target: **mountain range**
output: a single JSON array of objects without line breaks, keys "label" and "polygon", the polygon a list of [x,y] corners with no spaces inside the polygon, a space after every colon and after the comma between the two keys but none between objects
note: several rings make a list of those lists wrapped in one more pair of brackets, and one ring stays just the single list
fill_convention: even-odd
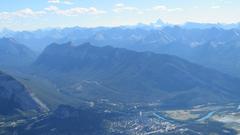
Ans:
[{"label": "mountain range", "polygon": [[27,65],[33,62],[36,56],[36,54],[30,49],[24,45],[19,43],[13,39],[9,38],[1,38],[0,41],[0,67],[18,67],[22,66]]},{"label": "mountain range", "polygon": [[[108,28],[108,27],[89,28],[73,27],[72,28],[39,30],[35,31],[7,32],[0,34],[0,35],[12,38],[18,42],[24,44],[31,49],[40,54],[43,49],[48,45],[54,42],[61,44],[61,43],[69,41],[76,45],[87,42],[89,42],[97,46],[104,46],[108,45],[114,47],[130,49],[136,51],[149,51],[157,53],[162,53],[174,55],[204,66],[216,69],[222,72],[230,74],[234,76],[240,77],[239,67],[240,63],[239,55],[240,37],[240,28],[235,27],[228,29],[218,26],[221,24],[207,24],[187,23],[184,25],[177,26],[171,25],[167,25],[160,21],[155,24],[162,25],[161,27],[145,25],[140,25],[131,27],[125,26]],[[202,26],[196,27],[199,25],[204,25]]]},{"label": "mountain range", "polygon": [[238,100],[239,88],[240,79],[239,79],[202,66],[197,65],[182,59],[175,56],[145,52],[137,52],[124,49],[114,48],[109,46],[103,47],[97,47],[87,43],[81,45],[75,46],[71,43],[59,44],[54,43],[48,46],[38,58],[33,66],[37,71],[53,81],[60,86],[63,91],[72,92],[74,96],[79,96],[83,98],[92,100],[103,99],[108,99],[117,102],[147,102],[160,101],[164,104],[182,106],[188,106],[212,102],[219,103],[234,101]]}]

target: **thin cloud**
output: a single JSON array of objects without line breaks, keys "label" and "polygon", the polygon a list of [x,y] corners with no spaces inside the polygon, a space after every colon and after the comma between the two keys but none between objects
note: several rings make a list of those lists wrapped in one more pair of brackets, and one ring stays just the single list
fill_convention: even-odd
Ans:
[{"label": "thin cloud", "polygon": [[153,9],[151,10],[156,11],[161,11],[170,12],[183,11],[183,9],[181,8],[170,8],[164,5],[158,5],[151,8]]},{"label": "thin cloud", "polygon": [[105,14],[106,12],[107,11],[96,9],[98,8],[92,7],[87,8],[83,7],[77,7],[66,9],[62,10],[64,9],[59,9],[59,8],[55,6],[51,6],[44,9],[47,11],[58,15],[71,16],[76,16],[84,14],[90,14],[94,15]]},{"label": "thin cloud", "polygon": [[72,5],[74,3],[70,0],[48,0],[48,3],[55,4],[63,4]]},{"label": "thin cloud", "polygon": [[131,12],[135,12],[139,14],[142,14],[143,13],[139,8],[131,6],[126,6],[126,5],[122,3],[119,3],[115,5],[113,11],[116,13]]},{"label": "thin cloud", "polygon": [[15,17],[19,18],[23,18],[34,17],[38,17],[43,15],[47,13],[44,11],[34,11],[30,8],[26,8],[24,9],[19,10],[12,12],[0,12],[0,18],[3,19],[8,19],[17,18]]},{"label": "thin cloud", "polygon": [[63,1],[64,4],[71,5],[73,4],[73,2],[65,0],[66,1]]},{"label": "thin cloud", "polygon": [[59,4],[60,2],[60,0],[48,0],[48,3]]},{"label": "thin cloud", "polygon": [[92,7],[87,8],[81,7],[77,7],[63,10],[58,8],[59,7],[53,6],[49,6],[43,10],[37,11],[32,10],[34,9],[28,8],[27,8],[11,12],[5,12],[7,11],[1,12],[0,13],[0,18],[3,20],[7,20],[17,18],[35,18],[49,14],[53,13],[55,14],[67,16],[76,16],[84,14],[90,14],[94,15],[105,14],[106,12],[107,11],[96,9],[98,8]]}]

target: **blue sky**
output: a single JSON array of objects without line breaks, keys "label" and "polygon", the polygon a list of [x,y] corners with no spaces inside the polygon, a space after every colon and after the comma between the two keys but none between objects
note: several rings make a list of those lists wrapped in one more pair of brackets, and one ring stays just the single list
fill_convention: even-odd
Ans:
[{"label": "blue sky", "polygon": [[233,23],[240,22],[240,0],[0,0],[0,28],[7,28],[15,30],[30,30],[42,28],[57,27],[67,27],[78,26],[85,27],[108,26],[131,25],[139,23],[145,23],[147,24],[155,21],[160,18],[165,22],[176,24],[180,24],[189,21],[207,23]]}]

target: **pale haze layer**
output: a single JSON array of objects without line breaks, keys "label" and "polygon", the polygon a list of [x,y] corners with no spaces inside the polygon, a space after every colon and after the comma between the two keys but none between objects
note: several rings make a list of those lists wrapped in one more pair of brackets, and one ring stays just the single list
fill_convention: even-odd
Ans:
[{"label": "pale haze layer", "polygon": [[71,27],[76,26],[87,27],[108,26],[131,25],[142,23],[148,24],[155,21],[160,18],[165,22],[173,24],[180,24],[191,21],[191,22],[208,23],[235,23],[240,22],[240,7],[239,9],[240,1],[238,0],[167,0],[93,0],[26,0],[22,1],[18,0],[0,0],[0,28],[6,28],[16,30],[29,30],[53,27]]}]

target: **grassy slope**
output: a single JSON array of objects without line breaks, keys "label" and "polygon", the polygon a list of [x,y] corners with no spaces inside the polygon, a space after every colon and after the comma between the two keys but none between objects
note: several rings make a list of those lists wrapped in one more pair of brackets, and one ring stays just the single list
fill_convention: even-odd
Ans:
[{"label": "grassy slope", "polygon": [[58,91],[58,89],[53,83],[48,80],[44,78],[39,77],[34,75],[27,74],[19,72],[11,71],[7,71],[7,73],[11,75],[15,78],[22,83],[38,98],[51,109],[55,109],[58,105],[63,104],[71,105],[76,106],[83,102],[79,99],[73,98],[63,94],[62,93]]}]

